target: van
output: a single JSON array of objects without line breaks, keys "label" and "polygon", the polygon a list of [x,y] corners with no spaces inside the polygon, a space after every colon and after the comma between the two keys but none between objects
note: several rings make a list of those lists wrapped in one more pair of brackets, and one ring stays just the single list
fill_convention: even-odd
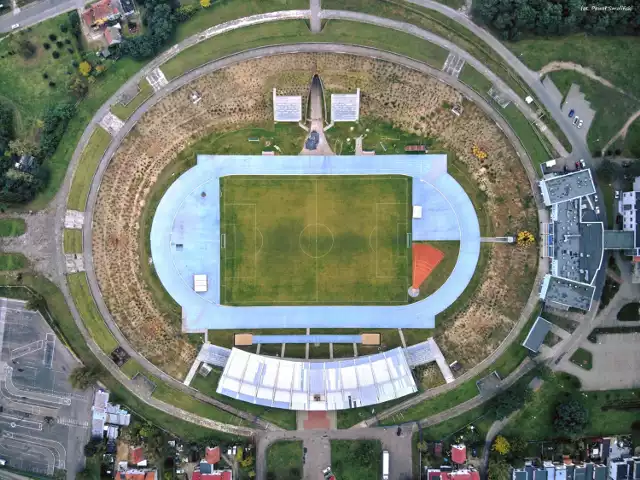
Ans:
[{"label": "van", "polygon": [[382,453],[382,480],[388,480],[389,478],[389,452],[385,449]]}]

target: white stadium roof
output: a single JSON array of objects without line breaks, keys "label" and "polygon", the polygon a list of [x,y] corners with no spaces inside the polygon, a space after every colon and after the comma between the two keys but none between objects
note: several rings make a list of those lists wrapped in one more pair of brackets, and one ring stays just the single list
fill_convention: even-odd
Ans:
[{"label": "white stadium roof", "polygon": [[234,348],[226,364],[216,392],[233,398],[260,405],[293,410],[338,410],[377,404],[398,398],[416,392],[417,388],[402,348],[399,348],[373,355],[333,361],[308,362],[257,355]]}]

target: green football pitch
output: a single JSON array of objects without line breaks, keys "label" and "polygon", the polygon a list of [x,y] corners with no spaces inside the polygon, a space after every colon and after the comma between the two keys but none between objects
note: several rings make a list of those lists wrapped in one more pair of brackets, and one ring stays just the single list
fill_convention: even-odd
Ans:
[{"label": "green football pitch", "polygon": [[411,282],[411,183],[409,177],[399,176],[230,176],[221,179],[221,303],[230,305],[309,304],[369,305],[407,304],[407,291]]}]

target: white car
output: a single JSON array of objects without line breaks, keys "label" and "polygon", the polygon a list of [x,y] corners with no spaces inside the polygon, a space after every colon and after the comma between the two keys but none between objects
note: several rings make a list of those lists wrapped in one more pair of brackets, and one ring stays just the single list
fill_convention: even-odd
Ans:
[{"label": "white car", "polygon": [[600,200],[598,200],[598,196],[596,195],[594,195],[594,200],[596,203]]},{"label": "white car", "polygon": [[579,116],[575,116],[574,121],[573,119],[573,124],[575,125],[580,121]]},{"label": "white car", "polygon": [[615,193],[615,199],[619,199],[620,197],[620,191],[616,190]]},{"label": "white car", "polygon": [[580,159],[580,161],[579,161],[582,167],[582,168],[586,168],[586,165],[584,159]]},{"label": "white car", "polygon": [[14,30],[20,27],[20,24],[16,23],[15,25],[14,23],[11,27],[12,30]]},{"label": "white car", "polygon": [[579,129],[581,128],[583,124],[583,120],[580,120],[577,126],[578,130]]},{"label": "white car", "polygon": [[595,208],[595,211],[596,215],[600,215],[600,209],[597,205]]}]

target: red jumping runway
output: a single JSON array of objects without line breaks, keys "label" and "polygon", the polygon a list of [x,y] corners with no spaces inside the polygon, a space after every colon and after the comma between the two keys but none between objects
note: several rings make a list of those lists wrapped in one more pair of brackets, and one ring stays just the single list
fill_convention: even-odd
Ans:
[{"label": "red jumping runway", "polygon": [[412,287],[418,289],[423,282],[428,278],[431,273],[443,259],[445,253],[427,244],[415,243],[412,245],[413,267],[413,280]]}]

